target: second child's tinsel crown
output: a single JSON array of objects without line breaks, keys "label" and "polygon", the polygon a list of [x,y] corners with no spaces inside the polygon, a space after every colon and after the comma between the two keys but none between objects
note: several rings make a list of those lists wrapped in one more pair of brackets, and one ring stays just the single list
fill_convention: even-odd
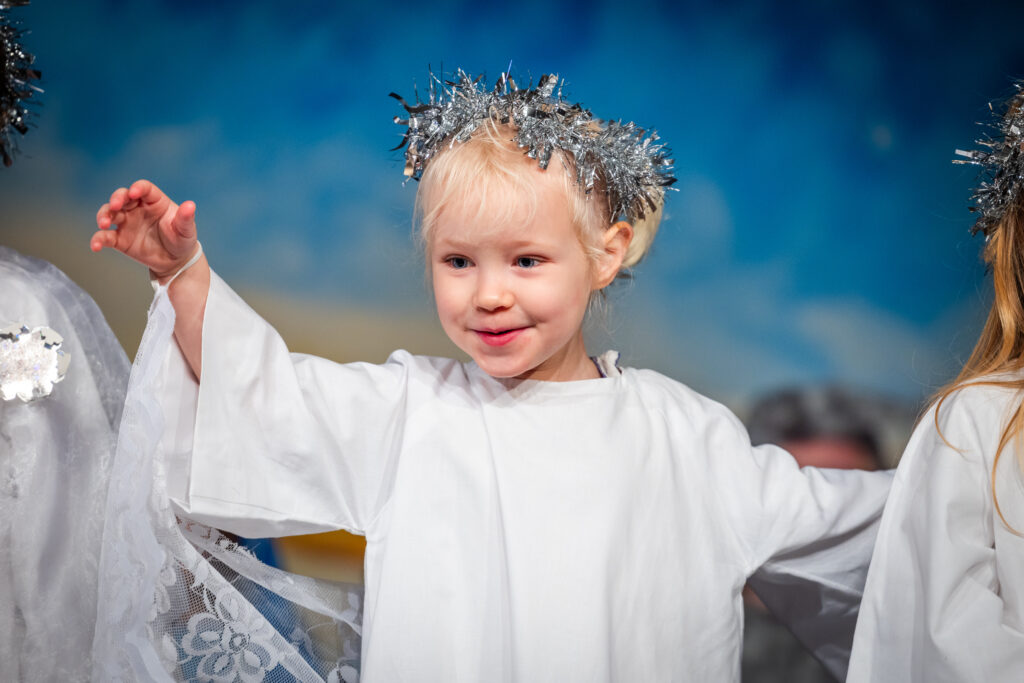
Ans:
[{"label": "second child's tinsel crown", "polygon": [[469,140],[475,130],[488,119],[513,126],[515,141],[530,158],[537,159],[541,168],[546,170],[555,149],[571,155],[576,180],[589,196],[596,184],[601,183],[606,189],[613,219],[623,216],[631,220],[643,218],[647,210],[657,210],[663,189],[675,182],[668,148],[658,141],[657,132],[644,130],[634,124],[599,119],[579,104],[571,104],[562,99],[563,80],[554,74],[541,76],[536,87],[520,88],[506,71],[491,90],[482,84],[483,75],[472,78],[460,68],[451,80],[442,80],[431,72],[429,76],[429,100],[410,105],[399,95],[391,93],[405,108],[409,118],[394,117],[395,123],[408,127],[401,142],[395,149],[405,148],[405,174],[419,181],[427,164],[445,147]]},{"label": "second child's tinsel crown", "polygon": [[[975,142],[985,149],[966,151],[957,149],[955,153],[965,159],[955,159],[953,163],[978,165],[980,169],[981,180],[971,195],[971,201],[975,204],[969,209],[979,215],[971,231],[973,235],[980,231],[988,238],[997,227],[1010,208],[1021,199],[1021,194],[1024,189],[1024,90],[1024,81],[1019,81],[1014,84],[1016,92],[1010,99],[1003,115],[994,122],[981,124],[994,132]],[[989,109],[994,113],[995,109],[990,102]]]},{"label": "second child's tinsel crown", "polygon": [[21,29],[18,22],[10,16],[9,10],[15,7],[22,7],[29,4],[28,0],[0,0],[0,160],[6,166],[11,166],[17,147],[15,133],[25,135],[29,129],[30,112],[28,105],[34,93],[42,90],[31,82],[41,78],[40,72],[33,68],[34,57],[23,48],[20,41],[25,31]]}]

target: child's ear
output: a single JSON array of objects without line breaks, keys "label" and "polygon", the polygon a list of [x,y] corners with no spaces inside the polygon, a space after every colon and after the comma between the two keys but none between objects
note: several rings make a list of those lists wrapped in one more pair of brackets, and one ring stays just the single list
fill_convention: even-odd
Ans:
[{"label": "child's ear", "polygon": [[594,289],[602,289],[611,283],[621,268],[633,236],[633,228],[628,222],[619,221],[606,230],[603,236],[603,252],[598,261],[595,270],[595,276]]}]

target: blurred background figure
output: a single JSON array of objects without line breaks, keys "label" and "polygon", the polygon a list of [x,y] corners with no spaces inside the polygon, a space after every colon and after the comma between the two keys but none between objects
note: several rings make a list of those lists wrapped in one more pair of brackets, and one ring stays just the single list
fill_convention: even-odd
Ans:
[{"label": "blurred background figure", "polygon": [[835,385],[816,385],[783,389],[760,396],[751,406],[746,423],[752,441],[755,445],[771,443],[781,446],[790,452],[802,466],[874,470],[894,467],[911,428],[916,408],[912,402],[858,392]]},{"label": "blurred background figure", "polygon": [[[800,465],[827,468],[876,470],[895,467],[893,454],[898,453],[913,423],[914,407],[911,403],[860,394],[832,385],[784,389],[764,395],[755,402],[746,423],[754,445],[774,443],[790,452]],[[754,592],[748,586],[744,591],[745,631],[741,680],[745,683],[803,683],[830,682],[836,680],[804,648],[788,630],[772,616]]]}]

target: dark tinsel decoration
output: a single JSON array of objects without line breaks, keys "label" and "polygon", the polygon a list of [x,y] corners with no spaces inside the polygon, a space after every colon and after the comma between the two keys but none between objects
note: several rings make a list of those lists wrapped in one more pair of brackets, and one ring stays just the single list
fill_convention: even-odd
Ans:
[{"label": "dark tinsel decoration", "polygon": [[31,82],[41,78],[41,73],[32,67],[34,56],[24,50],[20,42],[24,32],[10,15],[9,10],[14,7],[21,7],[29,4],[28,0],[0,0],[0,93],[0,156],[5,166],[11,166],[17,147],[15,133],[25,135],[29,128],[28,120],[30,115],[27,104],[35,92],[42,91]]},{"label": "dark tinsel decoration", "polygon": [[507,72],[502,74],[492,90],[482,85],[483,75],[473,78],[460,69],[451,81],[443,81],[431,72],[429,76],[429,100],[411,105],[398,95],[391,93],[408,112],[408,119],[395,117],[395,123],[409,127],[397,149],[406,146],[406,175],[419,180],[427,163],[445,146],[468,140],[479,125],[489,119],[515,127],[517,144],[546,170],[554,149],[571,154],[577,181],[589,195],[598,181],[607,187],[612,217],[624,216],[630,220],[643,218],[647,209],[655,210],[663,189],[675,182],[669,151],[659,140],[655,131],[648,132],[634,124],[599,119],[579,104],[570,104],[562,98],[563,81],[556,75],[542,75],[537,86],[520,89]]},{"label": "dark tinsel decoration", "polygon": [[981,179],[971,195],[971,201],[975,203],[969,209],[979,215],[971,231],[973,235],[981,231],[987,239],[997,227],[1009,208],[1019,201],[1024,187],[1024,97],[1024,81],[1019,81],[1014,84],[1016,92],[1008,101],[1001,115],[997,115],[995,107],[990,103],[989,108],[997,117],[995,121],[982,125],[993,132],[977,142],[985,149],[971,151],[955,150],[956,154],[966,159],[954,159],[954,163],[978,165],[981,169]]}]

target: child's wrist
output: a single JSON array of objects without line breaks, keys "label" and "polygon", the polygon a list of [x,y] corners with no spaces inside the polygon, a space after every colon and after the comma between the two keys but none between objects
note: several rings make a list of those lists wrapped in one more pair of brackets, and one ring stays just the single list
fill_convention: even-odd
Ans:
[{"label": "child's wrist", "polygon": [[179,267],[174,270],[163,273],[158,273],[151,269],[149,270],[151,284],[155,291],[161,287],[168,288],[173,281],[194,265],[201,259],[203,252],[201,243],[197,240],[195,250],[190,258]]}]

